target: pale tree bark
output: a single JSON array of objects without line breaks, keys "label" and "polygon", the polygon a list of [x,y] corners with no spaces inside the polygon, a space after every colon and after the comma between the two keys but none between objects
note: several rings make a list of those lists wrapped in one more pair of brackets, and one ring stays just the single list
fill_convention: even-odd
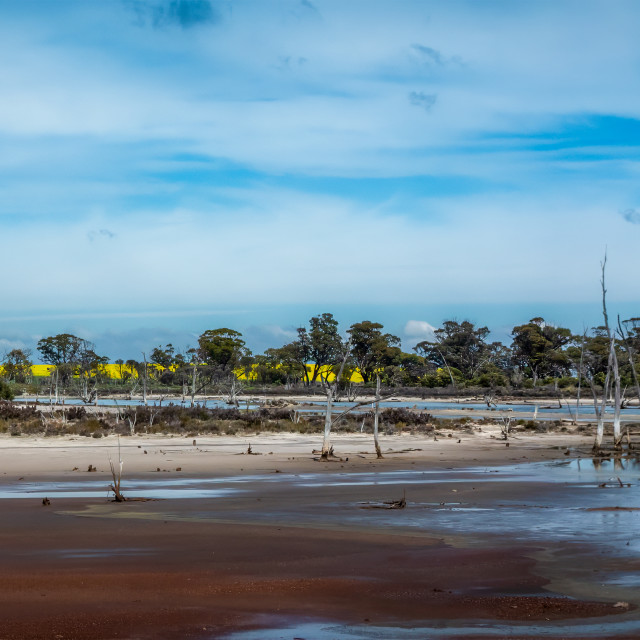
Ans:
[{"label": "pale tree bark", "polygon": [[332,423],[332,414],[333,392],[328,382],[323,382],[327,398],[324,427],[322,451],[321,454],[323,458],[327,458],[330,454],[331,450],[331,446],[330,439]]},{"label": "pale tree bark", "polygon": [[614,393],[614,407],[613,430],[614,447],[619,448],[621,445],[622,440],[621,425],[621,408],[622,404],[621,395],[621,383],[617,356],[615,348],[615,336],[612,336],[610,344]]},{"label": "pale tree bark", "polygon": [[331,453],[330,435],[333,421],[332,414],[333,399],[338,387],[345,365],[350,353],[351,347],[351,338],[346,345],[344,356],[337,375],[333,383],[328,382],[328,375],[322,376],[321,374],[321,379],[323,387],[327,396],[327,404],[326,408],[322,450],[321,454],[322,458],[328,458]]},{"label": "pale tree bark", "polygon": [[595,439],[593,447],[594,453],[600,450],[602,446],[604,431],[604,407],[598,407],[598,400],[597,391],[593,382],[590,378],[589,381],[594,403],[594,410],[597,422]]},{"label": "pale tree bark", "polygon": [[192,381],[190,399],[191,399],[190,406],[194,407],[196,391],[197,371],[197,365],[193,362]]},{"label": "pale tree bark", "polygon": [[586,329],[585,329],[582,340],[581,345],[581,349],[579,366],[578,373],[578,385],[576,403],[576,424],[577,424],[579,417],[580,400],[581,392],[581,387],[582,375],[584,359],[584,348],[586,336]]},{"label": "pale tree bark", "polygon": [[[619,372],[618,361],[615,346],[615,335],[611,330],[609,323],[606,302],[606,297],[605,274],[607,259],[606,252],[604,258],[601,264],[601,281],[602,297],[603,315],[609,343],[609,354],[607,372],[607,377],[609,381],[613,383],[614,403],[613,435],[614,447],[619,447],[622,440],[620,415],[621,407],[621,382]],[[603,415],[607,394],[611,388],[604,389],[603,398]]]},{"label": "pale tree bark", "polygon": [[243,385],[239,383],[234,373],[232,372],[232,376],[231,383],[227,397],[227,404],[230,404],[237,408],[239,407],[238,396],[243,390]]},{"label": "pale tree bark", "polygon": [[142,351],[143,359],[143,364],[144,366],[142,380],[143,402],[144,406],[147,406],[148,402],[147,397],[147,373],[148,375],[146,354]]},{"label": "pale tree bark", "polygon": [[381,385],[380,378],[379,374],[376,374],[376,396],[374,416],[374,444],[377,458],[383,458],[380,447],[378,438],[379,430],[380,406],[380,391]]}]

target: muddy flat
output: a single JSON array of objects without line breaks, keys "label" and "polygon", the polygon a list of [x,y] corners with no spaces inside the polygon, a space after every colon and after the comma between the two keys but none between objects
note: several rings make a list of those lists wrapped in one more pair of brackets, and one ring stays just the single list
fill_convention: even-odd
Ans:
[{"label": "muddy flat", "polygon": [[[384,437],[384,459],[376,460],[368,435],[337,436],[334,440],[337,457],[328,462],[317,461],[311,451],[319,446],[318,436],[283,435],[251,437],[251,456],[247,438],[179,438],[138,436],[120,439],[124,496],[149,500],[110,501],[108,453],[117,459],[118,447],[115,438],[1,438],[0,443],[0,638],[257,638],[640,638],[640,493],[640,465],[633,455],[594,461],[588,455],[590,441],[564,433],[513,438],[508,449],[491,429],[457,438]],[[372,508],[405,498],[403,509]]]}]

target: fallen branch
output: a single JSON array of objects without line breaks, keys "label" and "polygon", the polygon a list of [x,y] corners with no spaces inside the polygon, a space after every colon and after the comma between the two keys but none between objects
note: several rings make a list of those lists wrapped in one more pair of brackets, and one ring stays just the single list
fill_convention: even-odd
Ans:
[{"label": "fallen branch", "polygon": [[403,491],[403,498],[399,500],[391,501],[387,501],[379,503],[367,503],[359,507],[365,509],[384,509],[388,510],[393,509],[404,509],[406,506],[406,498],[405,491]]}]

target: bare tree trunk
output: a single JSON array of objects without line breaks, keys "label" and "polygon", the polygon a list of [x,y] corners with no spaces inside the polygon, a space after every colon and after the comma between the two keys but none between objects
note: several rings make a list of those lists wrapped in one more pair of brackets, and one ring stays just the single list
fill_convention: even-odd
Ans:
[{"label": "bare tree trunk", "polygon": [[438,348],[438,352],[440,356],[441,357],[450,377],[451,383],[455,390],[456,388],[455,382],[450,368],[444,356]]},{"label": "bare tree trunk", "polygon": [[227,399],[227,403],[232,405],[237,409],[239,405],[237,398],[239,392],[240,393],[242,389],[242,386],[238,384],[234,373],[232,373],[231,385]]},{"label": "bare tree trunk", "polygon": [[189,406],[194,407],[195,398],[196,392],[197,367],[197,366],[194,362],[193,367],[192,377],[191,398],[191,402]]},{"label": "bare tree trunk", "polygon": [[615,349],[615,335],[612,334],[610,345],[614,393],[614,406],[613,433],[614,447],[619,449],[622,439],[620,414],[621,412],[621,383],[619,371],[617,355]]},{"label": "bare tree trunk", "polygon": [[[334,394],[334,390],[328,380],[328,374],[323,378],[321,374],[321,380],[327,396],[327,404],[325,416],[325,422],[322,451],[321,456],[326,459],[331,453],[330,437],[331,429],[333,421],[332,416],[332,407]],[[346,345],[344,356],[339,370],[334,382],[335,390],[338,387],[345,365],[350,353],[351,347],[351,337]]]},{"label": "bare tree trunk", "polygon": [[325,419],[323,441],[321,456],[326,459],[329,455],[331,450],[330,438],[332,423],[332,413],[333,391],[328,382],[324,384],[327,397],[327,403],[325,415]]},{"label": "bare tree trunk", "polygon": [[594,410],[597,422],[595,439],[593,447],[594,452],[600,451],[602,446],[604,431],[604,407],[600,408],[598,405],[598,397],[594,382],[590,378],[589,381],[594,403]]},{"label": "bare tree trunk", "polygon": [[143,378],[142,382],[143,388],[143,403],[146,407],[148,403],[147,398],[147,363],[146,354],[142,351],[144,368],[143,373]]},{"label": "bare tree trunk", "polygon": [[376,376],[376,397],[374,417],[374,443],[376,454],[378,459],[383,458],[380,447],[378,437],[379,428],[380,408],[380,386],[381,386],[379,373]]},{"label": "bare tree trunk", "polygon": [[606,253],[601,264],[601,282],[603,314],[605,326],[609,340],[609,354],[605,387],[603,398],[603,415],[606,404],[606,395],[611,392],[611,375],[613,375],[614,407],[613,433],[614,447],[619,447],[622,439],[620,424],[620,412],[621,406],[620,379],[617,356],[615,349],[615,335],[611,330],[608,319],[608,314],[606,304],[606,294],[605,275],[607,258]]},{"label": "bare tree trunk", "polygon": [[137,420],[137,407],[135,407],[133,411],[133,417],[131,416],[131,412],[129,411],[127,415],[127,419],[130,427],[130,434],[131,436],[135,435],[135,428]]},{"label": "bare tree trunk", "polygon": [[586,329],[585,329],[582,340],[581,345],[581,351],[579,367],[578,372],[578,385],[576,403],[576,424],[577,424],[579,416],[580,399],[581,391],[581,386],[583,366],[584,356],[584,347],[586,336]]}]

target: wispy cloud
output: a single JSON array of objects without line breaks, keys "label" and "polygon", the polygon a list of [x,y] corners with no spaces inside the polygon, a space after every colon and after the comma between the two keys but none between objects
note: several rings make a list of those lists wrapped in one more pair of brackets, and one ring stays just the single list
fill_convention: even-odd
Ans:
[{"label": "wispy cloud", "polygon": [[300,0],[300,4],[304,7],[309,10],[317,13],[318,11],[317,7],[309,0]]},{"label": "wispy cloud", "polygon": [[443,66],[445,64],[445,60],[442,54],[437,50],[430,47],[418,44],[411,45],[411,49],[419,55],[422,59],[435,64],[439,66]]},{"label": "wispy cloud", "polygon": [[421,92],[413,91],[409,93],[409,102],[414,106],[420,107],[429,112],[435,104],[437,100],[437,94],[428,94]]},{"label": "wispy cloud", "polygon": [[92,230],[88,232],[87,236],[90,242],[93,242],[98,239],[113,240],[116,236],[116,234],[108,229],[104,228],[97,231]]},{"label": "wispy cloud", "polygon": [[640,224],[640,211],[633,209],[627,209],[621,212],[622,217],[628,222],[634,224]]},{"label": "wispy cloud", "polygon": [[155,28],[162,28],[176,26],[186,30],[195,27],[220,22],[221,14],[211,0],[126,0],[126,3],[136,15],[140,26],[150,25]]}]

